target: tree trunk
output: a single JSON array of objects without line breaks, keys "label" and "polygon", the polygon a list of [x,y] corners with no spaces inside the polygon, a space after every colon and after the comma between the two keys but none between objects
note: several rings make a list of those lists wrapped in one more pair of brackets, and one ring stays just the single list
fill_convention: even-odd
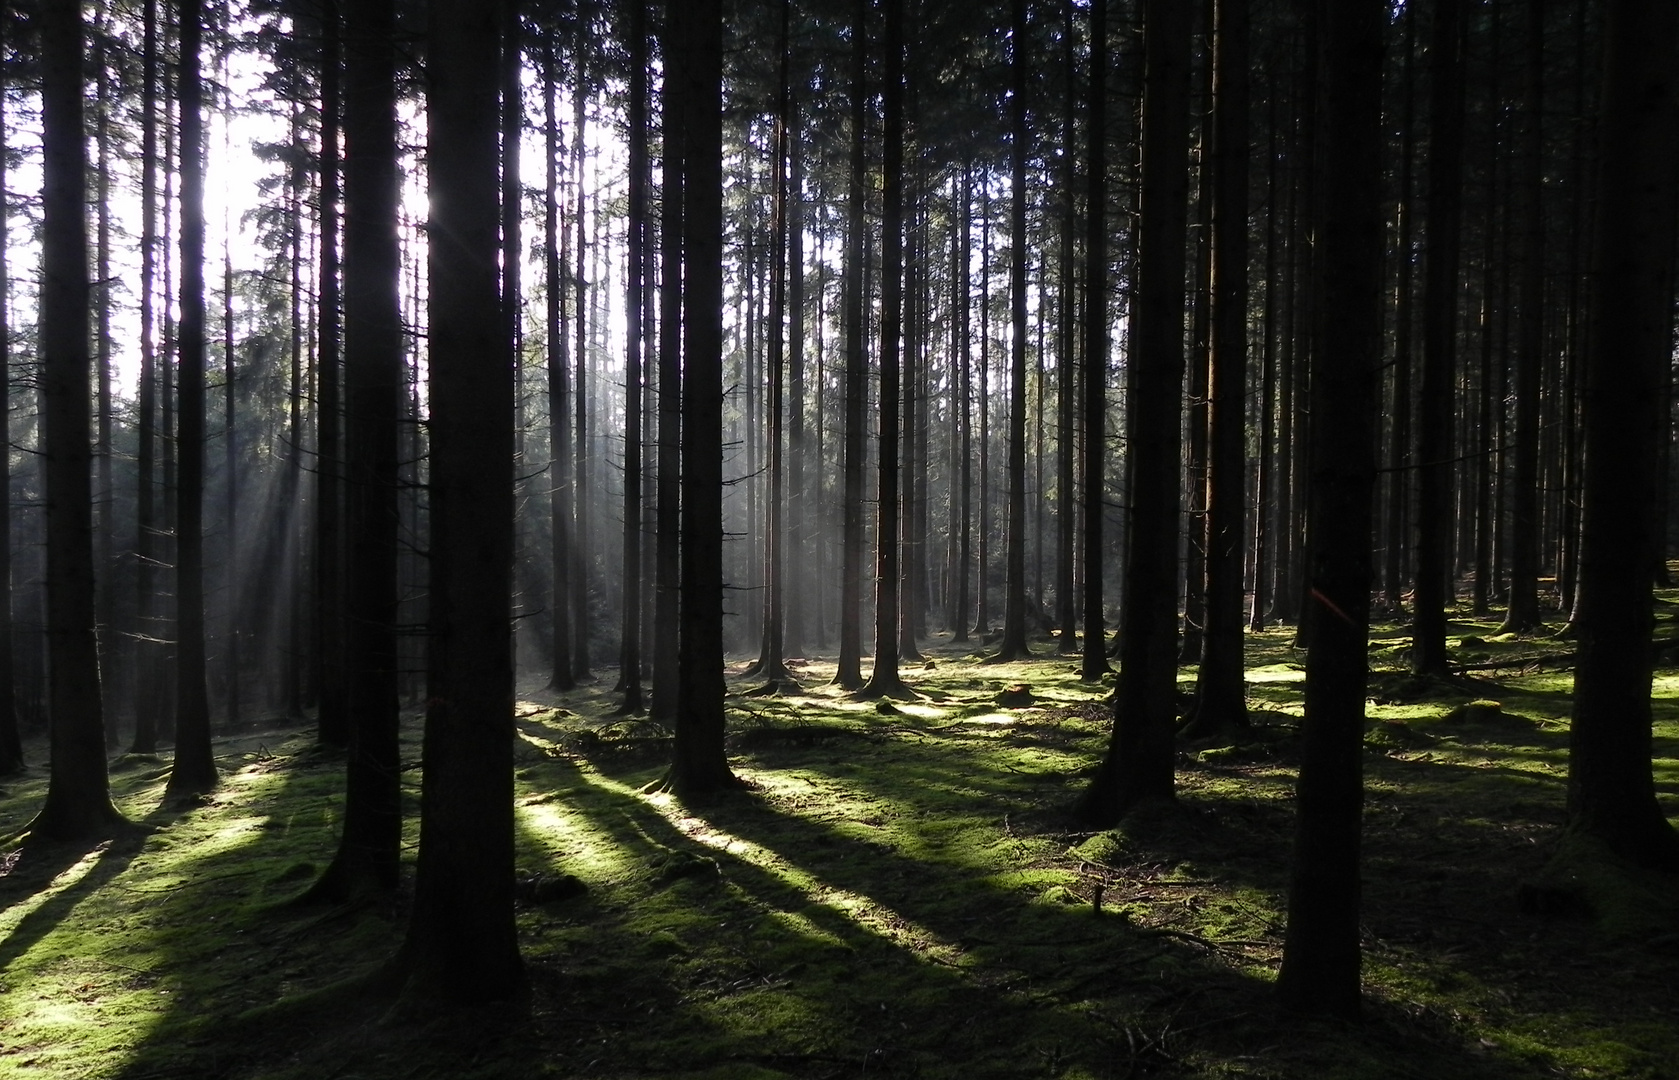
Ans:
[{"label": "tree trunk", "polygon": [[343,606],[345,585],[343,511],[344,500],[340,338],[339,172],[341,159],[339,139],[340,60],[338,0],[325,0],[322,7],[321,76],[320,254],[319,261],[320,288],[317,376],[318,380],[315,555],[318,628],[316,653],[319,687],[317,738],[326,745],[347,745],[350,724],[343,653],[346,629]]},{"label": "tree trunk", "polygon": [[574,688],[572,633],[572,612],[571,475],[568,336],[563,316],[571,223],[570,215],[566,215],[563,235],[555,242],[559,223],[558,164],[561,153],[555,96],[559,76],[552,39],[544,43],[544,95],[546,146],[544,237],[547,302],[546,344],[550,480],[552,654],[550,688],[562,692]]},{"label": "tree trunk", "polygon": [[510,607],[513,511],[510,465],[513,451],[514,362],[498,285],[498,119],[502,4],[470,0],[432,0],[428,64],[430,221],[429,306],[431,557],[431,681],[424,744],[420,842],[414,903],[407,936],[394,964],[406,1000],[474,1003],[520,997],[526,988],[514,920],[513,691]]},{"label": "tree trunk", "polygon": [[1109,670],[1105,652],[1104,577],[1105,552],[1103,546],[1106,484],[1105,465],[1109,329],[1107,191],[1108,0],[1093,0],[1091,7],[1091,39],[1088,120],[1089,157],[1087,182],[1085,351],[1082,387],[1083,430],[1082,475],[1083,523],[1080,558],[1083,568],[1083,630],[1081,679],[1095,683]]},{"label": "tree trunk", "polygon": [[1296,832],[1284,952],[1277,990],[1285,1009],[1352,1020],[1360,1013],[1360,846],[1363,735],[1371,577],[1372,494],[1375,476],[1373,441],[1381,351],[1382,226],[1381,207],[1381,80],[1385,5],[1379,0],[1345,0],[1321,7],[1324,41],[1319,130],[1322,205],[1321,312],[1312,373],[1311,475],[1308,506],[1309,640]]},{"label": "tree trunk", "polygon": [[1446,648],[1446,607],[1450,591],[1450,525],[1452,498],[1452,427],[1462,188],[1463,66],[1462,0],[1436,0],[1434,13],[1427,220],[1428,257],[1425,269],[1424,340],[1420,401],[1415,603],[1411,665],[1415,673],[1443,675],[1449,670]]},{"label": "tree trunk", "polygon": [[48,840],[88,840],[120,828],[124,821],[110,801],[97,643],[90,468],[90,322],[85,200],[86,156],[83,116],[83,26],[80,0],[46,4],[40,13],[43,155],[41,317],[42,441],[45,453],[48,703],[51,717],[49,782],[45,803],[28,830]]},{"label": "tree trunk", "polygon": [[346,530],[345,692],[350,731],[343,833],[337,855],[307,898],[337,903],[362,893],[393,890],[398,882],[401,836],[398,655],[397,651],[400,454],[400,426],[406,390],[399,291],[400,257],[397,241],[399,189],[394,39],[396,18],[394,0],[346,0],[345,177],[344,319]]},{"label": "tree trunk", "polygon": [[134,698],[135,730],[131,753],[155,754],[163,668],[155,584],[159,525],[156,514],[154,483],[156,460],[157,358],[154,341],[155,317],[157,178],[158,169],[156,99],[158,76],[157,0],[146,0],[143,34],[141,193],[140,368],[137,391],[137,456],[135,557],[136,567],[136,631]]},{"label": "tree trunk", "polygon": [[1674,186],[1679,176],[1679,54],[1679,9],[1658,0],[1611,0],[1607,7],[1603,87],[1598,116],[1597,192],[1587,328],[1583,523],[1575,629],[1578,641],[1565,831],[1602,845],[1634,865],[1669,872],[1679,870],[1679,838],[1656,799],[1651,769],[1652,594],[1650,569],[1654,550],[1658,447],[1666,429],[1663,371],[1671,356]]},{"label": "tree trunk", "polygon": [[695,0],[685,13],[677,63],[681,87],[688,100],[683,131],[684,221],[681,612],[679,711],[676,718],[674,757],[668,788],[682,798],[701,796],[739,784],[728,766],[725,747],[723,626],[722,407],[723,230],[722,225],[722,14],[719,0]]},{"label": "tree trunk", "polygon": [[[16,773],[25,766],[16,707],[16,673],[13,649],[13,634],[10,450],[0,454],[0,586],[5,590],[0,599],[0,774]],[[10,406],[11,367],[9,305],[10,292],[9,211],[7,155],[0,154],[0,437],[6,447],[11,443]],[[0,72],[0,133],[5,131],[5,99],[8,88],[4,74]],[[0,56],[5,52],[5,22],[0,19]]]},{"label": "tree trunk", "polygon": [[867,382],[864,337],[866,226],[865,188],[868,44],[867,24],[868,0],[857,0],[854,12],[851,102],[851,138],[847,200],[848,212],[844,290],[844,317],[846,344],[845,389],[843,526],[839,648],[834,683],[843,689],[856,690],[865,685],[861,673],[861,618],[863,535],[863,479],[865,448],[864,420]]},{"label": "tree trunk", "polygon": [[1529,0],[1527,7],[1526,64],[1519,149],[1521,174],[1513,187],[1521,246],[1518,319],[1514,371],[1515,421],[1510,532],[1510,588],[1508,608],[1499,633],[1526,633],[1540,626],[1538,595],[1539,553],[1539,418],[1544,330],[1544,268],[1543,167],[1544,5],[1542,0]]},{"label": "tree trunk", "polygon": [[1115,696],[1115,724],[1107,755],[1079,805],[1080,815],[1093,824],[1111,825],[1138,803],[1174,797],[1177,634],[1176,588],[1180,527],[1177,439],[1181,430],[1185,239],[1187,212],[1188,97],[1192,12],[1176,0],[1148,0],[1145,9],[1142,175],[1137,301],[1133,309],[1128,418],[1132,484],[1119,680]]},{"label": "tree trunk", "polygon": [[[671,721],[679,712],[680,540],[680,440],[682,379],[681,356],[681,291],[683,256],[683,160],[686,88],[673,67],[666,67],[661,92],[663,134],[659,340],[657,365],[659,437],[657,472],[657,525],[655,563],[655,627],[653,635],[654,665],[650,717]],[[680,64],[686,6],[681,4],[667,6],[664,45],[668,65]]]},{"label": "tree trunk", "polygon": [[211,741],[206,681],[203,536],[206,393],[204,261],[204,183],[205,157],[200,50],[204,13],[201,0],[182,0],[180,15],[180,71],[179,75],[181,174],[179,374],[178,487],[176,512],[177,682],[175,758],[167,788],[168,798],[182,799],[215,787],[217,776]]},{"label": "tree trunk", "polygon": [[1249,43],[1248,0],[1215,0],[1213,80],[1214,109],[1209,402],[1209,439],[1206,530],[1206,597],[1203,641],[1193,719],[1183,733],[1198,738],[1247,728],[1243,626],[1247,387]]},{"label": "tree trunk", "polygon": [[1002,637],[995,659],[1006,662],[1031,656],[1026,637],[1026,505],[1025,446],[1026,441],[1027,247],[1026,224],[1027,151],[1026,70],[1029,54],[1025,39],[1027,20],[1025,0],[1013,0],[1013,26],[1010,69],[1014,87],[1011,96],[1011,319],[1012,323],[1008,471],[1007,545],[1005,579],[1005,607]]},{"label": "tree trunk", "polygon": [[644,0],[632,0],[630,25],[631,29],[627,235],[626,313],[624,493],[622,632],[620,679],[625,714],[642,711],[640,620],[642,616],[641,546],[642,450],[643,291],[646,281],[648,240],[646,224],[648,71],[646,53],[646,8]]},{"label": "tree trunk", "polygon": [[903,153],[904,149],[902,31],[904,0],[885,0],[883,135],[882,313],[880,323],[880,374],[875,619],[873,668],[862,694],[867,697],[899,696],[905,691],[898,669],[901,515],[900,494],[901,374],[900,355],[903,303]]}]

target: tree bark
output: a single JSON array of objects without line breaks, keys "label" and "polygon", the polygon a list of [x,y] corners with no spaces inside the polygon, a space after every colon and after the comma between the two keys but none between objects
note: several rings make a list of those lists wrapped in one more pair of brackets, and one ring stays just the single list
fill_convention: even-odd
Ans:
[{"label": "tree bark", "polygon": [[180,270],[178,346],[179,422],[176,443],[178,457],[176,521],[177,679],[175,758],[167,788],[167,797],[179,800],[214,788],[217,776],[211,741],[206,681],[203,533],[206,389],[204,251],[204,185],[205,155],[200,50],[204,13],[201,0],[182,0],[180,15],[180,71],[179,75],[181,179]]},{"label": "tree bark", "polygon": [[1085,350],[1082,389],[1083,430],[1082,473],[1083,523],[1080,560],[1083,567],[1083,629],[1081,679],[1096,682],[1109,670],[1105,646],[1103,525],[1105,516],[1107,383],[1110,351],[1107,237],[1107,82],[1109,71],[1108,0],[1092,0],[1088,130],[1089,150],[1086,217]]},{"label": "tree bark", "polygon": [[1428,254],[1425,268],[1424,333],[1418,441],[1418,501],[1416,551],[1415,612],[1411,666],[1415,673],[1445,675],[1449,669],[1446,648],[1446,610],[1450,589],[1450,526],[1452,495],[1452,429],[1462,189],[1463,65],[1462,0],[1436,0],[1434,12],[1427,217]]},{"label": "tree bark", "polygon": [[43,154],[41,320],[42,443],[45,451],[48,704],[51,718],[49,782],[45,802],[28,831],[50,840],[88,840],[120,828],[125,821],[110,802],[97,645],[90,467],[90,314],[85,207],[86,155],[83,114],[83,20],[80,0],[45,5],[40,14]]},{"label": "tree bark", "polygon": [[500,180],[497,154],[503,5],[475,0],[432,0],[428,57],[429,307],[431,558],[431,682],[424,740],[420,843],[413,911],[404,943],[393,963],[406,1001],[468,1004],[520,998],[526,986],[514,920],[513,691],[510,606],[513,512],[510,466],[513,452],[514,362],[498,285]]},{"label": "tree bark", "polygon": [[848,217],[844,265],[845,405],[842,514],[843,520],[839,647],[834,684],[849,691],[864,686],[861,670],[861,618],[863,535],[863,479],[865,448],[864,418],[867,380],[864,338],[866,231],[865,185],[867,100],[868,41],[867,26],[868,0],[857,0],[854,10],[851,101],[851,139],[847,195]]},{"label": "tree bark", "polygon": [[1133,311],[1128,419],[1132,482],[1119,681],[1115,693],[1115,724],[1108,751],[1094,781],[1080,799],[1079,814],[1094,825],[1110,826],[1140,802],[1174,798],[1177,632],[1176,589],[1180,527],[1177,443],[1182,411],[1184,280],[1187,215],[1188,102],[1191,22],[1189,6],[1170,0],[1148,0],[1145,8],[1142,176],[1137,298]]},{"label": "tree bark", "polygon": [[1679,9],[1659,0],[1613,0],[1608,4],[1598,133],[1597,186],[1585,360],[1583,518],[1575,629],[1579,644],[1572,719],[1565,831],[1601,844],[1634,865],[1671,872],[1679,869],[1679,838],[1657,801],[1651,769],[1652,596],[1650,566],[1658,545],[1655,528],[1658,447],[1666,429],[1663,371],[1671,356],[1674,186],[1679,176]]},{"label": "tree bark", "polygon": [[648,90],[646,9],[645,0],[631,0],[630,29],[631,34],[627,230],[625,401],[624,432],[623,548],[620,677],[624,713],[637,713],[643,709],[640,623],[642,616],[641,549],[643,356],[644,352],[643,297],[648,268],[647,192]]},{"label": "tree bark", "polygon": [[1026,217],[1027,149],[1026,68],[1029,56],[1026,40],[1027,17],[1025,0],[1013,0],[1013,29],[1011,41],[1011,231],[1011,334],[1006,564],[1005,569],[1005,605],[1002,638],[995,658],[1001,662],[1031,657],[1026,637],[1026,473],[1026,435],[1027,253]]},{"label": "tree bark", "polygon": [[1290,1011],[1351,1019],[1360,1013],[1359,876],[1363,731],[1371,577],[1371,538],[1377,382],[1381,351],[1380,299],[1383,235],[1381,213],[1381,80],[1385,7],[1381,0],[1343,0],[1320,7],[1324,38],[1322,83],[1319,94],[1323,215],[1319,339],[1312,370],[1313,400],[1308,522],[1310,629],[1296,836],[1279,996]]}]

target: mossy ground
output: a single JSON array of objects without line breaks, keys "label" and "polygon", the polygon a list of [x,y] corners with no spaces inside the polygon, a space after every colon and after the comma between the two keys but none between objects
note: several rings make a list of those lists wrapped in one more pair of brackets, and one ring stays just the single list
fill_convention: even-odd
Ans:
[{"label": "mossy ground", "polygon": [[[581,878],[587,892],[519,909],[533,992],[529,1013],[403,1023],[357,1000],[306,995],[374,967],[401,939],[405,901],[305,912],[282,907],[332,855],[343,765],[297,728],[221,740],[224,785],[203,806],[159,811],[166,760],[121,758],[112,767],[118,805],[151,830],[92,850],[32,848],[0,858],[0,1075],[121,1078],[670,1077],[1657,1077],[1677,1075],[1679,1004],[1671,989],[1679,935],[1618,938],[1587,921],[1522,915],[1515,897],[1557,847],[1566,764],[1569,673],[1553,663],[1484,671],[1480,682],[1419,684],[1392,670],[1374,679],[1367,770],[1365,925],[1367,1021],[1352,1027],[1281,1019],[1269,993],[1281,951],[1302,659],[1283,630],[1250,636],[1249,699],[1258,727],[1245,745],[1181,748],[1179,805],[1137,813],[1119,830],[1091,834],[1066,815],[1107,740],[1106,686],[1081,685],[1070,657],[985,666],[941,638],[927,646],[933,665],[905,670],[920,700],[858,703],[828,687],[832,664],[798,665],[799,686],[752,696],[760,681],[731,681],[731,748],[747,790],[698,807],[639,792],[662,768],[669,748],[658,726],[611,715],[617,700],[600,685],[557,699],[531,689],[519,708],[518,820],[522,873]],[[1679,669],[1658,672],[1657,782],[1670,811],[1679,792]],[[1457,652],[1471,663],[1561,650],[1553,641],[1495,641],[1493,623],[1454,622]],[[0,831],[15,832],[40,803],[40,768],[4,783]],[[1032,707],[1000,708],[999,691],[1029,685]],[[1380,633],[1372,651],[1389,668],[1400,634]]]}]

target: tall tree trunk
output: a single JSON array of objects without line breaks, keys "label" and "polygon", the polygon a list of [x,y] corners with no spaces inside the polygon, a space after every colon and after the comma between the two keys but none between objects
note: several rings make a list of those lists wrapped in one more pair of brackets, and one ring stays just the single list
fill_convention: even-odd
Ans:
[{"label": "tall tree trunk", "polygon": [[1095,683],[1108,669],[1105,647],[1103,530],[1105,513],[1107,383],[1110,351],[1107,237],[1107,100],[1109,67],[1108,0],[1092,0],[1088,128],[1089,152],[1086,207],[1085,350],[1081,401],[1083,416],[1082,477],[1083,523],[1080,558],[1083,568],[1083,630],[1081,679]]},{"label": "tall tree trunk", "polygon": [[650,717],[671,721],[679,712],[680,551],[682,342],[681,295],[683,257],[684,126],[687,88],[672,66],[681,62],[680,42],[684,41],[686,5],[667,5],[664,42],[666,63],[661,91],[662,112],[660,311],[657,367],[659,442],[657,457],[657,523],[655,562],[655,626],[653,636],[654,665]]},{"label": "tall tree trunk", "polygon": [[851,691],[864,686],[861,670],[861,615],[863,536],[863,476],[865,452],[864,420],[867,379],[864,338],[866,225],[865,187],[868,44],[867,22],[868,0],[856,0],[852,33],[851,137],[847,199],[848,213],[844,277],[845,389],[843,525],[839,647],[834,684]]},{"label": "tall tree trunk", "polygon": [[785,603],[783,577],[784,561],[783,386],[785,329],[787,313],[788,182],[786,177],[789,148],[789,50],[790,0],[782,0],[778,43],[779,65],[779,101],[773,127],[772,165],[771,290],[769,319],[768,440],[769,493],[765,511],[764,548],[764,599],[760,654],[753,670],[771,681],[791,678],[783,661]]},{"label": "tall tree trunk", "polygon": [[1214,110],[1209,401],[1209,440],[1206,531],[1206,598],[1204,631],[1193,719],[1184,733],[1196,738],[1247,727],[1242,605],[1244,572],[1247,384],[1249,48],[1249,0],[1215,0],[1213,79]]},{"label": "tall tree trunk", "polygon": [[1265,225],[1265,264],[1263,281],[1261,367],[1259,394],[1260,415],[1256,467],[1256,503],[1254,517],[1253,593],[1248,629],[1256,633],[1265,630],[1269,601],[1270,561],[1274,528],[1272,518],[1275,469],[1277,373],[1276,368],[1276,291],[1278,233],[1276,200],[1278,196],[1277,141],[1279,87],[1275,81],[1268,89],[1267,122]]},{"label": "tall tree trunk", "polygon": [[[590,245],[585,228],[587,204],[584,176],[587,142],[587,117],[585,109],[589,79],[587,48],[590,5],[586,0],[579,0],[576,24],[573,145],[576,210],[576,254],[574,328],[574,415],[575,463],[573,468],[572,503],[574,526],[571,536],[572,636],[572,678],[591,682],[590,599],[589,581],[592,555],[589,525],[590,507],[587,374],[589,354],[588,346],[590,287],[587,270]],[[597,223],[601,209],[596,208]]]},{"label": "tall tree trunk", "polygon": [[397,649],[400,457],[400,428],[406,392],[399,293],[401,264],[397,238],[399,178],[394,0],[346,0],[344,125],[347,151],[344,166],[345,221],[344,272],[346,566],[344,662],[349,748],[343,834],[334,860],[307,896],[310,900],[340,902],[362,893],[388,891],[397,886],[401,840],[398,653]]},{"label": "tall tree trunk", "polygon": [[1398,226],[1394,312],[1392,401],[1387,483],[1387,519],[1382,580],[1385,604],[1397,615],[1401,612],[1405,581],[1404,557],[1409,529],[1411,480],[1412,350],[1415,209],[1412,186],[1416,81],[1412,72],[1419,26],[1417,8],[1408,5],[1401,17],[1404,24],[1404,52],[1400,77],[1403,83],[1398,190],[1395,210]]},{"label": "tall tree trunk", "polygon": [[1025,0],[1013,0],[1013,29],[1011,41],[1011,172],[1011,359],[1008,474],[1007,542],[1005,584],[1005,607],[1002,637],[996,658],[1002,662],[1031,656],[1026,637],[1026,492],[1025,459],[1026,427],[1027,261],[1026,208],[1028,126],[1025,94],[1028,53],[1025,39],[1027,20]]},{"label": "tall tree trunk", "polygon": [[1584,496],[1578,600],[1574,623],[1579,644],[1570,743],[1566,830],[1638,866],[1669,872],[1679,870],[1679,838],[1657,800],[1651,769],[1652,590],[1658,448],[1666,430],[1663,372],[1672,352],[1672,271],[1675,218],[1674,186],[1679,177],[1679,9],[1657,0],[1610,0],[1607,6],[1603,87],[1598,116],[1597,190],[1586,349]]},{"label": "tall tree trunk", "polygon": [[903,308],[903,167],[904,145],[903,88],[903,0],[885,0],[885,22],[883,79],[882,268],[882,310],[880,322],[880,375],[874,656],[871,676],[861,692],[866,697],[896,696],[905,693],[898,666],[899,617],[901,604],[899,566],[901,534],[900,475],[900,436],[902,428],[900,389],[900,354]]},{"label": "tall tree trunk", "polygon": [[157,0],[145,0],[143,42],[141,188],[140,368],[137,391],[137,463],[135,547],[136,629],[134,701],[135,731],[131,752],[142,755],[156,753],[163,664],[156,591],[158,534],[154,482],[156,463],[157,365],[155,346],[155,314],[157,186],[158,169],[156,100],[159,72],[157,20]]},{"label": "tall tree trunk", "polygon": [[684,194],[682,517],[679,711],[676,718],[674,759],[667,786],[681,797],[695,796],[737,785],[725,754],[724,666],[723,659],[722,374],[722,15],[719,0],[694,0],[684,18],[677,71],[688,102],[683,130]]},{"label": "tall tree trunk", "polygon": [[[0,455],[0,586],[5,592],[0,598],[0,775],[20,771],[25,765],[18,723],[13,632],[10,449]],[[0,154],[0,442],[9,448],[11,440],[10,411],[10,391],[11,369],[9,305],[10,294],[9,207],[7,156]],[[4,73],[0,71],[0,133],[5,131],[5,99],[8,88]],[[0,19],[0,56],[5,52],[5,23]]]},{"label": "tall tree trunk", "polygon": [[327,745],[347,745],[350,724],[343,653],[345,639],[344,604],[343,456],[340,345],[340,254],[339,249],[340,89],[339,0],[324,0],[322,9],[321,78],[320,254],[320,290],[317,375],[318,380],[315,555],[318,622],[317,661],[320,692],[316,738]]},{"label": "tall tree trunk", "polygon": [[955,408],[959,430],[960,515],[958,552],[953,564],[955,579],[955,600],[948,619],[955,642],[966,642],[970,637],[968,626],[969,585],[972,573],[973,491],[972,427],[973,405],[971,350],[971,277],[972,165],[964,161],[959,179],[954,210],[957,232],[952,268],[954,322],[956,338],[953,352],[958,386]]},{"label": "tall tree trunk", "polygon": [[200,48],[204,14],[201,0],[182,0],[180,15],[180,71],[179,75],[181,174],[179,375],[178,488],[176,512],[177,681],[175,758],[167,788],[168,798],[179,799],[214,788],[217,776],[211,741],[206,681],[203,532],[206,396],[204,248],[204,185],[205,155]]},{"label": "tall tree trunk", "polygon": [[630,26],[631,44],[630,65],[628,214],[626,243],[629,263],[626,278],[625,430],[622,631],[620,675],[624,712],[633,714],[642,710],[640,621],[642,617],[641,542],[642,463],[643,297],[647,276],[648,232],[646,222],[648,111],[646,0],[631,0]]},{"label": "tall tree trunk", "polygon": [[1345,0],[1320,7],[1324,38],[1319,160],[1323,212],[1319,341],[1313,351],[1313,397],[1308,522],[1310,627],[1296,836],[1283,960],[1277,986],[1283,1006],[1295,1012],[1352,1019],[1360,1013],[1360,847],[1363,736],[1371,578],[1372,491],[1375,475],[1373,438],[1381,348],[1381,80],[1385,5],[1379,0]]},{"label": "tall tree trunk", "polygon": [[514,360],[498,286],[500,48],[505,5],[474,0],[432,0],[428,56],[429,302],[431,565],[430,686],[424,741],[420,841],[413,911],[406,938],[390,969],[408,1001],[473,1003],[520,998],[526,986],[514,919],[513,682],[510,618],[513,507],[510,471],[513,450]]},{"label": "tall tree trunk", "polygon": [[[120,687],[121,636],[116,627],[114,537],[114,487],[112,481],[112,347],[110,314],[112,306],[110,175],[111,138],[110,123],[112,75],[106,53],[110,27],[97,25],[94,67],[96,86],[94,137],[96,152],[94,195],[96,200],[95,271],[95,402],[96,416],[94,464],[96,614],[102,678],[107,688]],[[107,719],[107,747],[114,750],[118,743],[115,716]],[[107,16],[99,15],[97,21],[104,24]]]},{"label": "tall tree trunk", "polygon": [[43,156],[41,318],[42,441],[45,452],[48,703],[51,717],[49,782],[45,803],[28,830],[48,840],[86,840],[122,827],[123,819],[110,801],[97,644],[90,469],[90,315],[85,207],[87,166],[83,116],[83,29],[81,0],[47,4],[40,12]]},{"label": "tall tree trunk", "polygon": [[1428,256],[1425,269],[1424,336],[1418,441],[1419,498],[1417,519],[1415,605],[1411,667],[1415,673],[1445,675],[1449,669],[1446,645],[1446,610],[1450,589],[1450,528],[1452,493],[1452,429],[1462,188],[1463,68],[1462,0],[1436,0],[1434,12],[1427,219]]},{"label": "tall tree trunk", "polygon": [[1119,680],[1115,696],[1115,724],[1109,748],[1096,778],[1082,796],[1078,811],[1090,822],[1109,826],[1139,803],[1174,797],[1177,633],[1176,588],[1180,533],[1178,461],[1174,448],[1181,429],[1185,242],[1187,211],[1188,96],[1192,15],[1187,5],[1170,0],[1146,0],[1144,33],[1145,61],[1140,234],[1128,397],[1131,495]]},{"label": "tall tree trunk", "polygon": [[[798,99],[790,88],[786,123],[789,133],[790,150],[787,204],[789,274],[787,296],[789,316],[788,365],[787,526],[785,537],[786,555],[780,571],[785,580],[805,581],[809,572],[807,524],[810,516],[806,483],[805,382],[805,280],[804,233],[806,222],[802,193],[804,181],[803,149]],[[783,650],[787,656],[801,656],[811,629],[807,622],[812,605],[807,604],[804,589],[782,590],[784,607]]]},{"label": "tall tree trunk", "polygon": [[1544,266],[1543,169],[1544,5],[1542,0],[1528,0],[1527,9],[1525,77],[1518,151],[1520,174],[1514,185],[1515,211],[1521,244],[1517,336],[1514,371],[1515,421],[1510,532],[1510,588],[1508,608],[1499,633],[1526,633],[1540,626],[1538,595],[1539,553],[1539,419],[1544,331]]},{"label": "tall tree trunk", "polygon": [[572,634],[571,474],[569,388],[569,349],[563,310],[567,290],[565,278],[571,223],[567,215],[562,236],[555,240],[560,221],[558,168],[561,151],[555,97],[559,75],[552,38],[544,42],[544,96],[546,153],[544,237],[547,302],[546,343],[550,490],[552,651],[550,688],[559,691],[574,689]]}]

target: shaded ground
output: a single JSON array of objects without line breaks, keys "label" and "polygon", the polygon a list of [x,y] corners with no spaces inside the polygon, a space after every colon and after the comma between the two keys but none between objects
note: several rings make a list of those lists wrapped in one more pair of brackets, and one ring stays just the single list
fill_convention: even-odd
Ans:
[{"label": "shaded ground", "polygon": [[[220,742],[227,782],[205,806],[157,813],[167,761],[121,758],[112,774],[122,808],[153,831],[88,852],[40,850],[0,857],[0,1075],[55,1077],[950,1077],[1659,1077],[1679,1075],[1679,934],[1616,942],[1585,921],[1521,915],[1516,892],[1546,861],[1562,812],[1568,673],[1559,663],[1483,671],[1477,684],[1417,684],[1391,672],[1375,680],[1367,767],[1365,944],[1368,1020],[1358,1027],[1300,1025],[1275,1015],[1269,991],[1280,953],[1301,671],[1286,631],[1250,639],[1249,700],[1260,726],[1247,746],[1183,748],[1179,807],[1141,814],[1113,833],[1085,833],[1063,813],[1106,743],[1105,688],[1081,686],[1069,658],[983,666],[935,640],[932,666],[907,672],[922,701],[852,703],[825,686],[832,665],[797,666],[801,688],[732,681],[732,755],[750,790],[698,808],[639,793],[669,753],[664,730],[610,715],[616,703],[601,689],[521,703],[518,779],[521,865],[527,884],[519,922],[534,989],[529,1018],[482,1014],[417,1026],[389,1022],[351,1001],[311,1009],[308,994],[386,957],[402,933],[404,903],[300,913],[277,906],[331,857],[343,762],[310,747],[308,730],[278,731]],[[1492,640],[1490,624],[1454,626],[1464,663],[1566,650],[1559,642]],[[1679,809],[1679,714],[1662,698],[1657,774],[1668,809]],[[0,831],[14,832],[40,803],[39,767],[0,796]],[[1000,708],[997,695],[1018,683],[1030,687],[1032,706]],[[1679,692],[1679,671],[1662,671],[1657,694]],[[1392,661],[1392,642],[1376,641],[1373,657]]]}]

